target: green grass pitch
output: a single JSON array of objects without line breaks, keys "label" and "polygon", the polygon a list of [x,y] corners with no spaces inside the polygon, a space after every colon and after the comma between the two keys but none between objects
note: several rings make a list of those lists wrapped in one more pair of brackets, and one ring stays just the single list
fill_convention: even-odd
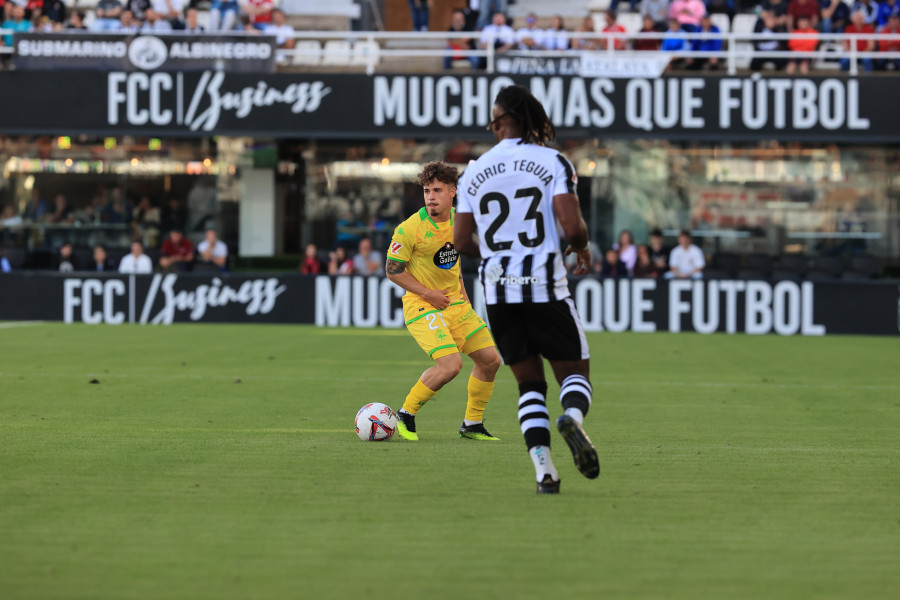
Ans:
[{"label": "green grass pitch", "polygon": [[[563,482],[560,496],[536,496],[532,470],[516,420],[517,387],[504,366],[487,413],[487,425],[503,441],[491,444],[457,438],[465,401],[465,376],[450,384],[419,415],[420,442],[362,443],[352,430],[352,418],[363,403],[380,400],[396,408],[429,361],[404,331],[320,329],[294,326],[190,325],[154,327],[44,324],[0,329],[0,599],[465,598],[712,598],[900,598],[900,339],[848,337],[800,338],[642,334],[591,334],[594,406],[585,425],[601,455],[602,475],[591,482],[577,473],[565,446],[554,432],[554,458]],[[555,382],[548,401],[553,419],[561,412]]]}]

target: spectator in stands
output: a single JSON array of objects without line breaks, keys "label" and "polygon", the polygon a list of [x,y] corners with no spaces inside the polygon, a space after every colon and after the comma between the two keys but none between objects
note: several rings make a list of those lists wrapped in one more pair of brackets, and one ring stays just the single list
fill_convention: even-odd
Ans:
[{"label": "spectator in stands", "polygon": [[364,238],[359,243],[358,252],[353,259],[354,270],[357,274],[366,275],[371,275],[379,273],[383,268],[385,257],[381,254],[373,250],[371,240]]},{"label": "spectator in stands", "polygon": [[429,25],[429,10],[433,0],[409,0],[409,4],[412,22],[412,31],[428,31]]},{"label": "spectator in stands", "polygon": [[185,22],[184,33],[191,35],[200,35],[205,33],[205,29],[198,24],[198,12],[196,8],[188,8],[185,13]]},{"label": "spectator in stands", "polygon": [[142,196],[138,204],[132,212],[131,226],[133,235],[138,236],[146,240],[148,235],[155,245],[159,235],[161,220],[161,213],[159,208],[153,204],[148,196]]},{"label": "spectator in stands", "polygon": [[278,48],[289,49],[293,49],[295,45],[295,31],[293,27],[286,23],[285,13],[279,9],[273,9],[272,14],[272,23],[264,26],[262,30],[265,34],[275,35]]},{"label": "spectator in stands", "polygon": [[894,15],[900,15],[900,0],[885,0],[878,5],[877,25],[883,27],[887,25],[891,16]]},{"label": "spectator in stands", "polygon": [[817,28],[819,24],[819,18],[820,8],[817,0],[790,0],[788,7],[788,18],[789,16],[788,30],[791,31],[799,27],[799,18],[804,17],[809,19],[808,27]]},{"label": "spectator in stands", "polygon": [[853,21],[853,17],[852,13],[859,12],[863,13],[863,23],[866,25],[871,25],[874,27],[878,20],[879,11],[879,7],[878,3],[871,0],[857,0],[853,5],[851,11],[851,21]]},{"label": "spectator in stands", "polygon": [[[818,31],[811,26],[811,22],[809,18],[801,15],[796,19],[797,26],[792,33],[797,34],[810,34],[808,35],[792,36],[788,42],[789,49],[793,52],[813,52],[817,49],[818,43],[817,35]],[[793,74],[799,68],[800,73],[804,74],[808,74],[812,58],[788,59],[786,70],[787,74]]]},{"label": "spectator in stands", "polygon": [[632,233],[628,230],[624,230],[619,233],[618,242],[612,246],[618,252],[619,258],[624,264],[629,273],[633,270],[637,257],[637,249],[634,242]]},{"label": "spectator in stands", "polygon": [[[458,33],[471,31],[468,25],[465,13],[462,9],[457,9],[452,13],[450,26],[448,32]],[[448,39],[448,49],[453,51],[476,50],[475,40],[472,36],[465,38],[458,38]],[[444,57],[444,68],[449,70],[452,66],[452,62],[456,60],[467,60],[470,64],[472,68],[478,68],[481,58],[476,56],[466,56],[458,54],[452,54]]]},{"label": "spectator in stands", "polygon": [[309,243],[306,247],[303,261],[300,263],[299,268],[300,273],[306,275],[318,275],[324,271],[324,267],[318,257],[318,251],[316,245]]},{"label": "spectator in stands", "polygon": [[669,17],[677,20],[685,31],[695,31],[700,25],[702,17],[706,14],[706,8],[702,0],[673,0],[669,10]]},{"label": "spectator in stands", "polygon": [[208,229],[205,234],[205,239],[198,244],[197,251],[200,255],[199,262],[214,265],[224,272],[227,268],[228,250],[224,242],[218,239],[216,230],[212,229]]},{"label": "spectator in stands", "polygon": [[[611,10],[605,14],[605,26],[601,31],[606,34],[626,33],[626,29],[617,22],[617,14]],[[625,37],[613,36],[611,40],[613,45],[613,50],[625,50],[627,47]],[[606,38],[600,38],[599,43],[600,49],[605,50],[609,48],[610,39]]]},{"label": "spectator in stands", "polygon": [[151,0],[151,6],[161,19],[168,21],[173,29],[184,29],[183,15],[184,0]]},{"label": "spectator in stands", "polygon": [[[857,10],[851,14],[851,24],[845,28],[844,34],[848,36],[854,36],[874,33],[874,27],[866,22],[866,16],[863,11]],[[858,40],[845,39],[843,43],[845,52],[850,52],[850,43],[855,43],[857,52],[872,52],[875,48],[875,41],[870,39],[856,39]],[[860,58],[858,60],[864,71],[873,71],[873,58]],[[841,58],[840,62],[842,70],[847,71],[850,67],[850,58]]]},{"label": "spectator in stands", "polygon": [[97,5],[95,11],[95,18],[91,26],[91,31],[114,31],[118,29],[120,24],[120,18],[123,8],[121,3],[117,0],[100,0]]},{"label": "spectator in stands", "polygon": [[705,0],[705,5],[707,10],[707,14],[725,14],[728,16],[729,20],[733,18],[737,8],[737,0]]},{"label": "spectator in stands", "polygon": [[346,251],[343,246],[338,246],[335,250],[329,253],[328,273],[331,275],[348,275],[353,274],[354,268],[353,260],[348,259]]},{"label": "spectator in stands", "polygon": [[493,16],[492,24],[484,27],[480,38],[482,48],[486,50],[492,46],[496,53],[501,53],[506,52],[514,48],[516,44],[515,32],[506,23],[506,18],[503,12],[496,12]]},{"label": "spectator in stands", "polygon": [[128,9],[122,11],[120,18],[119,32],[128,34],[139,33],[142,24],[136,20],[132,11]]},{"label": "spectator in stands", "polygon": [[586,16],[583,20],[580,28],[576,30],[577,35],[572,40],[572,48],[576,50],[596,50],[600,48],[600,42],[597,38],[586,37],[582,34],[596,34],[596,29],[592,16]]},{"label": "spectator in stands", "polygon": [[162,244],[159,264],[162,270],[167,272],[174,269],[180,271],[184,271],[189,269],[194,259],[194,247],[191,241],[185,237],[182,231],[178,229],[174,229],[169,233],[169,237]]},{"label": "spectator in stands", "polygon": [[[12,30],[16,32],[27,32],[33,29],[32,23],[25,18],[25,10],[23,6],[13,5],[10,11],[10,17],[0,25],[0,29]],[[13,47],[13,34],[3,36],[4,46]]]},{"label": "spectator in stands", "polygon": [[170,197],[164,206],[161,211],[161,228],[165,231],[171,231],[176,229],[183,232],[187,219],[187,215],[186,211],[178,199],[174,197]]},{"label": "spectator in stands", "polygon": [[[775,33],[777,34],[786,33],[786,27],[778,23],[778,19],[774,13],[770,11],[763,11],[756,23],[754,31],[758,36],[754,42],[754,47],[756,52],[774,52],[781,51],[785,48],[783,40],[766,37],[769,34]],[[787,60],[783,58],[767,58],[754,56],[750,66],[751,70],[761,70],[766,63],[772,63],[777,71],[785,67]]]},{"label": "spectator in stands", "polygon": [[20,4],[24,4],[25,12],[25,18],[33,23],[38,22],[43,13],[43,0],[16,0],[15,3]]},{"label": "spectator in stands", "polygon": [[[900,12],[896,12],[889,17],[888,22],[880,31],[881,33],[897,35],[897,37],[891,40],[882,40],[879,44],[879,49],[883,52],[900,52]],[[878,59],[877,66],[879,70],[883,70],[890,69],[894,71],[900,71],[900,59]]]},{"label": "spectator in stands", "polygon": [[43,220],[49,213],[46,202],[41,196],[38,188],[33,188],[32,191],[31,198],[25,209],[22,216],[24,221],[39,222]]},{"label": "spectator in stands", "polygon": [[624,278],[628,277],[628,272],[627,268],[620,258],[618,252],[614,249],[608,249],[599,274],[603,278]]},{"label": "spectator in stands", "polygon": [[247,0],[246,4],[242,5],[241,9],[249,18],[250,23],[259,30],[265,24],[271,23],[272,19],[272,12],[274,5],[272,0]]},{"label": "spectator in stands", "polygon": [[69,242],[65,242],[60,246],[55,262],[56,270],[62,272],[70,272],[80,270],[73,253],[73,245]]},{"label": "spectator in stands", "polygon": [[153,269],[152,259],[144,253],[143,245],[140,241],[136,240],[131,242],[131,252],[122,258],[119,265],[119,272],[127,274],[141,274],[152,273]]},{"label": "spectator in stands", "polygon": [[139,26],[145,19],[146,10],[151,7],[151,0],[126,0],[125,7],[133,13],[134,19],[138,22]]},{"label": "spectator in stands", "polygon": [[[637,51],[656,51],[660,49],[661,39],[634,39],[632,42],[633,49]],[[640,32],[641,34],[652,33],[658,33],[657,24],[655,23],[650,15],[644,15],[643,20],[643,26]]]},{"label": "spectator in stands", "polygon": [[788,0],[763,0],[760,6],[762,12],[768,12],[772,13],[776,20],[776,25],[785,27],[785,33],[789,24],[788,7]]},{"label": "spectator in stands", "polygon": [[209,27],[211,32],[222,31],[230,31],[234,29],[238,20],[238,16],[240,12],[240,8],[237,0],[213,0],[210,6],[209,13]]},{"label": "spectator in stands", "polygon": [[842,0],[821,0],[820,23],[822,33],[841,33],[849,22],[850,12],[848,4]]},{"label": "spectator in stands", "polygon": [[84,12],[77,10],[72,10],[69,15],[69,19],[65,26],[65,30],[76,31],[80,31],[87,30],[83,23],[84,17]]},{"label": "spectator in stands", "polygon": [[478,17],[477,23],[475,29],[481,31],[493,21],[493,15],[497,12],[507,14],[507,0],[480,0],[479,4]]},{"label": "spectator in stands", "polygon": [[[718,52],[722,50],[723,46],[723,41],[720,37],[719,39],[693,39],[690,49],[694,52]],[[713,70],[719,69],[720,61],[719,57],[688,57],[685,62],[687,69],[701,69],[706,66]],[[698,33],[704,33],[717,34],[721,33],[719,28],[711,23],[711,19],[709,15],[703,15]]]},{"label": "spectator in stands", "polygon": [[145,10],[145,20],[141,27],[141,33],[170,33],[173,29],[171,23],[165,19],[152,7]]},{"label": "spectator in stands", "polygon": [[700,248],[692,243],[690,231],[682,230],[678,237],[679,245],[672,250],[669,257],[669,264],[670,270],[665,275],[666,278],[694,279],[699,279],[703,276],[702,272],[706,264],[705,258]]},{"label": "spectator in stands", "polygon": [[86,270],[97,272],[111,272],[115,270],[114,266],[108,258],[105,247],[101,245],[98,245],[94,248],[92,261]]},{"label": "spectator in stands", "polygon": [[637,247],[637,254],[635,264],[632,273],[634,278],[656,278],[658,275],[658,269],[650,257],[650,251],[648,245],[641,245]]},{"label": "spectator in stands", "polygon": [[74,221],[73,212],[67,201],[66,197],[59,193],[54,199],[54,210],[49,216],[49,222],[54,223],[71,223]]},{"label": "spectator in stands", "polygon": [[551,27],[544,31],[544,48],[547,50],[565,50],[569,48],[569,40],[563,18],[558,15],[553,17],[551,23]]},{"label": "spectator in stands", "polygon": [[103,209],[101,215],[101,219],[104,223],[111,224],[125,224],[131,222],[131,208],[122,195],[120,188],[116,187],[111,190],[111,200]]},{"label": "spectator in stands", "polygon": [[47,17],[51,23],[59,25],[65,22],[67,11],[66,3],[62,0],[44,0],[42,11],[41,10],[42,15]]},{"label": "spectator in stands", "polygon": [[667,27],[669,4],[668,0],[641,0],[640,10],[642,17],[649,17],[654,25],[655,31],[665,31]]},{"label": "spectator in stands", "polygon": [[[680,52],[688,49],[689,45],[686,37],[686,33],[677,19],[673,18],[669,20],[669,27],[663,38],[660,50],[664,52]],[[673,58],[670,62],[670,66],[679,66],[684,60],[680,58]]]},{"label": "spectator in stands", "polygon": [[526,19],[526,26],[519,29],[516,34],[519,50],[538,50],[542,48],[543,31],[537,27],[537,17],[535,13],[529,13]]}]

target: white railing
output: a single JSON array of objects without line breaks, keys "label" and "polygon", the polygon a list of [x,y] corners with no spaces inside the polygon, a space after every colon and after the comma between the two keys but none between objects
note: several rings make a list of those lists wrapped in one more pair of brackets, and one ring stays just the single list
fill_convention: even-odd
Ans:
[{"label": "white railing", "polygon": [[[705,52],[689,50],[667,52],[651,51],[616,50],[616,42],[633,42],[637,40],[663,40],[672,37],[670,33],[585,33],[560,32],[559,36],[568,38],[570,43],[577,38],[604,41],[607,48],[593,51],[619,57],[626,52],[630,56],[646,56],[654,52],[659,52],[673,58],[719,58],[730,76],[736,74],[739,65],[755,59],[809,59],[813,60],[848,59],[848,74],[856,76],[859,72],[859,61],[866,59],[899,60],[900,52],[858,51],[856,41],[900,41],[900,34],[813,34],[699,33],[683,32],[676,37],[689,45],[696,40],[722,40],[722,50]],[[449,39],[480,39],[479,32],[402,32],[302,31],[294,33],[296,48],[277,50],[280,62],[292,61],[298,64],[313,65],[350,64],[364,67],[369,75],[375,72],[382,58],[416,59],[423,58],[472,57],[485,58],[486,73],[495,73],[498,54],[490,43],[486,49],[465,50],[451,49],[446,45]],[[760,51],[755,48],[755,43],[777,41],[786,43],[789,39],[812,39],[838,46],[840,51],[823,47],[811,52],[779,51]],[[552,58],[573,58],[582,56],[583,50],[571,49],[567,50],[537,50],[512,51],[505,56]],[[302,42],[338,41],[346,43],[334,48],[318,45],[306,47]],[[15,48],[2,46],[0,53],[12,54]],[[13,35],[13,31],[0,29],[0,35]],[[391,42],[404,44],[403,48],[391,47]],[[329,62],[328,56],[341,58],[335,62]],[[364,48],[364,52],[355,52],[354,48]],[[435,47],[439,41],[442,47]],[[844,50],[845,42],[849,49]]]}]

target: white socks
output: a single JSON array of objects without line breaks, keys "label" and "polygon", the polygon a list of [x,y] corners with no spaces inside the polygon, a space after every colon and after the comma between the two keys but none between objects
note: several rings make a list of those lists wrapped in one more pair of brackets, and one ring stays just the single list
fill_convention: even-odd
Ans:
[{"label": "white socks", "polygon": [[533,462],[535,469],[537,482],[541,482],[546,474],[550,474],[554,481],[558,481],[559,477],[551,458],[550,453],[550,448],[546,446],[535,446],[529,449],[529,454]]},{"label": "white socks", "polygon": [[464,425],[468,427],[474,425],[479,424],[484,422],[482,421],[473,421],[466,419],[464,419]]},{"label": "white socks", "polygon": [[583,425],[584,415],[582,411],[577,408],[571,407],[564,410],[565,414],[571,417],[577,421],[581,425]]}]

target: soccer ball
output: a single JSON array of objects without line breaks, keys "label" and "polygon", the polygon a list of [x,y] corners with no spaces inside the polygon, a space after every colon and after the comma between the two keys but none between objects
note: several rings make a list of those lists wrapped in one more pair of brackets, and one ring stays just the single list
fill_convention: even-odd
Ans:
[{"label": "soccer ball", "polygon": [[389,441],[396,431],[398,420],[397,416],[391,408],[384,404],[375,402],[367,404],[360,409],[355,418],[355,426],[358,436],[364,441]]}]

